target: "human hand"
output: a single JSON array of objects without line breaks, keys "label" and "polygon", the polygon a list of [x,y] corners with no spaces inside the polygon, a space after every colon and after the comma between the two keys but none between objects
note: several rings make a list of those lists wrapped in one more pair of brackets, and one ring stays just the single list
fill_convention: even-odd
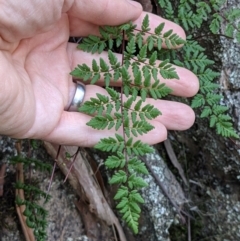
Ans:
[{"label": "human hand", "polygon": [[[91,117],[81,113],[65,111],[72,100],[75,86],[69,73],[78,64],[84,63],[91,64],[93,56],[89,54],[76,49],[76,45],[68,42],[69,36],[86,36],[90,34],[97,34],[99,25],[118,25],[133,20],[139,27],[145,14],[139,5],[133,6],[133,2],[125,0],[99,0],[97,5],[93,0],[38,1],[28,0],[22,3],[10,0],[0,3],[0,134],[18,138],[40,139],[60,144],[85,146],[89,147],[94,145],[102,138],[114,135],[112,131],[97,131],[85,125]],[[169,101],[148,99],[154,106],[160,109],[163,115],[151,122],[156,128],[145,136],[143,141],[153,144],[166,140],[167,129],[182,130],[189,128],[194,123],[194,114],[191,108],[181,103]],[[180,80],[168,80],[168,86],[172,88],[175,95],[187,97],[194,95],[198,89],[198,81],[196,75],[185,69],[176,67]],[[85,101],[99,93],[107,94],[101,86],[91,85],[86,85]],[[180,37],[185,38],[183,30],[174,23],[164,20],[166,22],[164,32],[172,28]],[[152,29],[156,27],[162,19],[157,16],[150,14],[150,22]],[[107,59],[107,55],[103,53],[101,57]],[[95,55],[95,59],[100,57]]]}]

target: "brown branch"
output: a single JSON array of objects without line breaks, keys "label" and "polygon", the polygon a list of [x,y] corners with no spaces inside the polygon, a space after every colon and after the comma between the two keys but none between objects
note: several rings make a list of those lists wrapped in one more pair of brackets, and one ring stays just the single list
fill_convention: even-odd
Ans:
[{"label": "brown branch", "polygon": [[188,183],[183,170],[182,167],[178,161],[174,151],[172,147],[171,143],[168,138],[167,140],[164,141],[164,145],[167,152],[168,156],[170,159],[175,168],[177,168],[178,171],[185,185],[188,187]]},{"label": "brown branch", "polygon": [[6,164],[4,163],[1,168],[0,171],[0,197],[3,196],[3,190],[5,179]]},{"label": "brown branch", "polygon": [[[21,225],[26,241],[35,241],[35,237],[33,233],[33,229],[29,228],[26,223],[26,218],[23,214],[24,211],[26,207],[24,206],[26,205],[19,205],[21,206],[16,205],[16,209]],[[16,167],[16,181],[18,182],[24,183],[23,165],[22,163],[18,163]],[[16,196],[20,197],[20,199],[25,200],[24,193],[23,189],[16,189]],[[18,142],[16,143],[16,147],[18,155],[22,154],[21,153],[21,144],[22,143]]]},{"label": "brown branch", "polygon": [[[70,161],[66,160],[65,153],[67,152],[71,154],[76,152],[76,147],[65,146],[61,146],[58,157],[55,161],[61,170],[64,175],[68,175],[68,180],[71,185],[81,199],[83,201],[88,204],[88,210],[97,216],[100,219],[104,221],[108,225],[112,225],[117,229],[118,235],[120,241],[126,241],[126,238],[122,228],[117,218],[112,210],[103,194],[101,189],[95,179],[94,173],[91,168],[83,153],[85,152],[81,149],[78,153],[71,170],[69,170],[69,162]],[[45,147],[48,153],[54,158],[56,157],[59,147],[48,142],[44,142]]]}]

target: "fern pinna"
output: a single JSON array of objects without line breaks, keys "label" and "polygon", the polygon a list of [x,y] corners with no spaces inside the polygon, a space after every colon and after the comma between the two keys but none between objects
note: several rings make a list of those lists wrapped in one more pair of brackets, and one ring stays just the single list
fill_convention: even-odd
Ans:
[{"label": "fern pinna", "polygon": [[[171,31],[163,33],[164,23],[160,23],[153,33],[150,33],[148,14],[147,14],[142,23],[141,29],[136,29],[132,22],[116,27],[105,26],[100,28],[101,37],[95,36],[91,36],[84,38],[82,43],[78,46],[81,50],[93,53],[101,53],[103,50],[108,49],[108,63],[101,58],[99,62],[92,60],[92,67],[85,64],[79,65],[70,73],[75,77],[82,79],[85,81],[90,80],[91,85],[95,83],[103,77],[105,83],[108,96],[99,94],[84,103],[79,109],[79,111],[93,116],[87,124],[95,129],[101,130],[114,128],[116,132],[114,137],[104,138],[94,147],[102,151],[111,153],[105,161],[105,166],[115,172],[110,180],[110,184],[117,184],[119,188],[114,198],[117,202],[117,208],[121,214],[123,219],[133,231],[134,233],[138,233],[138,221],[141,210],[140,206],[144,201],[140,194],[139,190],[147,186],[147,183],[143,180],[142,175],[149,174],[144,164],[138,157],[138,156],[153,152],[153,148],[140,140],[139,136],[146,134],[154,128],[149,121],[162,114],[160,111],[152,105],[145,103],[146,97],[150,96],[155,99],[161,98],[171,93],[171,89],[162,82],[162,79],[179,79],[175,69],[167,60],[157,64],[158,52],[153,50],[155,46],[159,52],[162,47],[163,41],[168,48],[183,44],[185,41]],[[109,86],[111,79],[115,81],[121,81],[121,90],[117,91]],[[121,63],[113,51],[113,47],[123,49]],[[144,43],[144,36],[148,34],[148,37]],[[125,47],[125,40],[126,36],[128,40]],[[161,77],[159,80],[159,73]]]},{"label": "fern pinna", "polygon": [[[15,190],[22,190],[23,195],[19,195],[20,192],[17,192],[16,195],[15,202],[18,207],[21,207],[20,211],[20,215],[25,216],[25,220],[26,224],[33,232],[34,238],[38,241],[42,241],[46,240],[47,236],[47,232],[48,220],[47,222],[48,211],[41,205],[38,202],[41,198],[44,199],[44,204],[50,200],[51,196],[37,187],[36,184],[24,182],[22,175],[22,181],[21,178],[16,180],[18,181],[15,184]],[[25,168],[29,168],[33,166],[41,172],[46,171],[50,173],[52,168],[51,164],[45,163],[39,160],[32,158],[24,157],[19,154],[19,155],[11,158],[11,164],[19,166],[19,165]],[[23,170],[17,170],[17,173],[19,176],[21,171],[23,174]]]},{"label": "fern pinna", "polygon": [[[179,66],[184,67],[192,71],[198,77],[200,84],[200,89],[198,94],[193,98],[191,107],[200,109],[201,111],[200,117],[209,119],[209,126],[215,128],[217,133],[218,134],[224,137],[230,137],[239,138],[233,126],[231,117],[227,113],[229,108],[219,104],[223,97],[222,95],[218,94],[220,86],[214,82],[220,74],[212,69],[214,62],[213,60],[208,59],[206,49],[201,46],[198,41],[204,38],[204,34],[201,38],[201,29],[204,28],[208,35],[206,36],[212,36],[217,33],[223,36],[234,39],[240,43],[240,27],[236,25],[240,18],[240,9],[233,9],[224,12],[220,11],[227,0],[209,0],[207,3],[200,0],[179,0],[178,3],[166,0],[158,0],[158,2],[161,7],[163,16],[183,26],[188,35],[186,43],[181,50],[176,53],[176,51],[159,51],[158,55],[160,59],[164,60],[167,57],[175,64]],[[222,21],[226,21],[226,28],[221,27]]]}]

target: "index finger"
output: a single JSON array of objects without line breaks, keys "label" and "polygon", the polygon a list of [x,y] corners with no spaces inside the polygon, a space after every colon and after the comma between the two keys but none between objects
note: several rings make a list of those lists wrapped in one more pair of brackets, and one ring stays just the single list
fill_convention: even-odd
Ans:
[{"label": "index finger", "polygon": [[[148,37],[150,33],[154,33],[154,30],[159,24],[164,23],[164,27],[162,32],[163,34],[171,30],[184,40],[186,39],[186,35],[183,29],[177,24],[173,22],[156,15],[150,13],[144,12],[142,12],[138,17],[137,19],[133,21],[133,22],[138,30],[141,30],[142,22],[146,15],[150,16],[149,17],[149,25],[150,29],[149,34],[146,34],[146,38]],[[70,14],[69,16],[70,28],[70,36],[81,37],[79,36],[84,37],[90,35],[96,35],[100,36],[99,30],[99,26],[101,26],[101,22],[97,23],[94,23],[94,21],[86,21],[80,14],[79,17],[75,17]],[[105,24],[106,25],[112,25],[114,24],[110,21]],[[120,23],[126,23],[127,21]],[[181,44],[180,46],[177,47],[181,47]],[[165,47],[164,44],[163,47]]]},{"label": "index finger", "polygon": [[[167,32],[171,30],[172,30],[172,34],[177,34],[182,40],[186,40],[186,35],[184,30],[177,24],[173,22],[156,15],[155,14],[143,12],[133,23],[136,25],[136,29],[141,30],[142,24],[147,14],[149,18],[149,26],[150,30],[149,31],[145,36],[144,40],[146,41],[147,37],[152,34],[154,34],[154,30],[161,24],[164,23],[164,26],[162,32],[162,36]],[[178,48],[182,46],[182,44],[175,46],[171,46],[172,49]],[[167,47],[163,38],[163,46],[161,46],[165,48]]]},{"label": "index finger", "polygon": [[79,18],[89,23],[97,25],[111,25],[113,26],[122,24],[131,20],[135,20],[142,12],[142,6],[138,3],[134,1],[130,0],[97,0],[99,1],[91,0],[80,0],[82,1],[75,0],[68,13],[72,17]]}]

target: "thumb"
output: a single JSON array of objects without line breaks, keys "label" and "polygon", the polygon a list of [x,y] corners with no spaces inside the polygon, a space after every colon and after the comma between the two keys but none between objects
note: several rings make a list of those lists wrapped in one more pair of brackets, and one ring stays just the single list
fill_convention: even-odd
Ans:
[{"label": "thumb", "polygon": [[99,1],[93,0],[75,0],[68,13],[73,17],[79,18],[85,21],[98,25],[117,25],[128,22],[128,21],[137,19],[142,12],[142,6],[137,2],[130,0],[97,0]]}]

